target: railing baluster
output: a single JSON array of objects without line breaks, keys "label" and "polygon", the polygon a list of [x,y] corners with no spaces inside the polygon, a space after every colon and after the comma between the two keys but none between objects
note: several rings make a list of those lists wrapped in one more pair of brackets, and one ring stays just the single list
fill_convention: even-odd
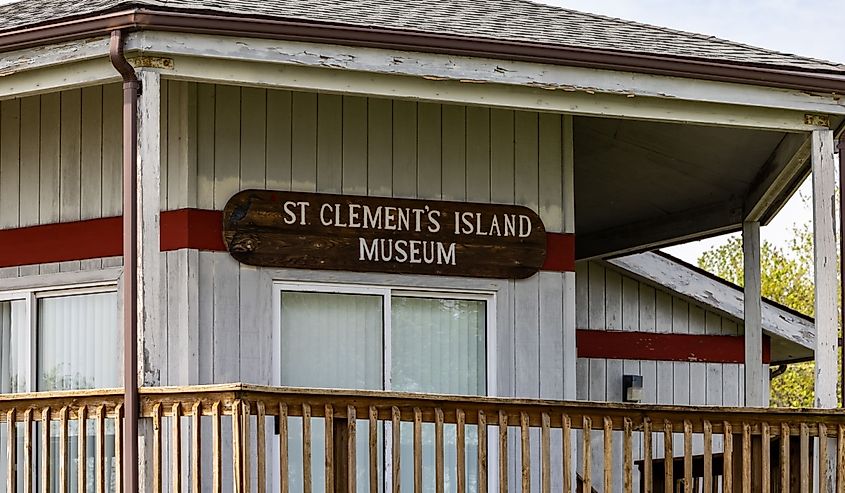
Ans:
[{"label": "railing baluster", "polygon": [[266,485],[267,481],[266,468],[266,440],[265,431],[266,409],[263,400],[256,403],[257,412],[256,431],[257,485],[257,493],[266,493]]},{"label": "railing baluster", "polygon": [[742,428],[742,462],[743,466],[742,479],[742,493],[751,493],[752,460],[751,459],[751,429],[749,423],[743,423]]},{"label": "railing baluster", "polygon": [[221,404],[218,400],[212,406],[212,470],[213,493],[221,493],[222,489],[222,455],[221,422]]},{"label": "railing baluster", "polygon": [[202,403],[198,400],[193,404],[192,411],[191,425],[192,437],[192,458],[192,493],[201,493],[202,487],[202,463],[201,459],[202,441],[201,431]]},{"label": "railing baluster", "polygon": [[838,459],[837,464],[837,491],[841,491],[845,490],[845,425],[839,424],[837,431]]},{"label": "railing baluster", "polygon": [[171,430],[171,484],[172,492],[177,493],[181,493],[181,406],[178,402],[172,405]]},{"label": "railing baluster", "polygon": [[551,493],[551,457],[550,416],[545,412],[541,414],[541,489],[542,493]]},{"label": "railing baluster", "polygon": [[500,411],[498,420],[499,424],[499,493],[508,493],[508,473],[507,469],[508,465],[508,416],[504,411]]},{"label": "railing baluster", "polygon": [[416,406],[413,411],[414,412],[413,435],[413,467],[414,493],[422,493],[422,472],[423,474],[422,465],[422,410]]},{"label": "railing baluster", "polygon": [[631,419],[626,417],[623,421],[624,428],[623,443],[623,487],[624,493],[632,493],[633,489],[633,482],[632,473],[633,469],[632,444],[632,434],[633,424]]},{"label": "railing baluster", "polygon": [[603,460],[604,474],[604,491],[612,491],[613,487],[613,478],[612,474],[613,470],[612,443],[612,420],[608,417],[603,417],[603,447],[604,456]]},{"label": "railing baluster", "polygon": [[233,491],[236,493],[241,493],[243,484],[242,471],[242,458],[241,439],[242,435],[241,426],[241,400],[235,400],[231,407],[232,439],[232,451]]},{"label": "railing baluster", "polygon": [[583,469],[583,475],[582,479],[583,487],[582,491],[587,492],[592,492],[592,466],[591,462],[592,457],[591,444],[592,425],[591,418],[586,416],[583,418],[582,433],[582,445]]},{"label": "railing baluster", "polygon": [[664,487],[666,493],[674,493],[674,464],[673,441],[673,430],[672,423],[668,420],[664,420]]},{"label": "railing baluster", "polygon": [[33,489],[33,480],[32,445],[33,412],[32,408],[25,410],[24,419],[25,426],[24,435],[24,493],[32,493]]},{"label": "railing baluster", "polygon": [[818,423],[818,447],[819,455],[818,459],[819,473],[819,480],[818,493],[827,493],[828,462],[827,453],[827,431],[826,426],[822,423]]},{"label": "railing baluster", "polygon": [[378,460],[378,413],[375,406],[370,406],[369,409],[369,465],[369,487],[370,493],[378,493],[379,483],[378,474],[380,467]]},{"label": "railing baluster", "polygon": [[724,449],[723,456],[723,493],[732,493],[733,487],[733,461],[732,457],[733,451],[733,437],[731,424],[727,422],[723,422],[723,445]]},{"label": "railing baluster", "polygon": [[86,489],[87,479],[86,469],[87,463],[87,455],[86,451],[87,445],[87,406],[81,406],[78,410],[78,417],[77,462],[77,493],[85,493]]},{"label": "railing baluster", "polygon": [[303,493],[311,493],[312,489],[312,475],[311,452],[311,409],[309,404],[303,402],[302,407],[302,445]]},{"label": "railing baluster", "polygon": [[347,476],[347,493],[357,493],[357,446],[357,426],[356,407],[349,405],[347,408],[347,466],[346,470]]},{"label": "railing baluster", "polygon": [[521,452],[521,485],[523,493],[530,493],[530,476],[531,472],[530,461],[530,447],[529,424],[529,418],[527,413],[523,412],[520,415],[520,430]]},{"label": "railing baluster", "polygon": [[289,464],[288,455],[288,408],[286,403],[279,403],[279,466],[280,488],[280,493],[288,493],[289,489],[289,473],[288,468]]},{"label": "railing baluster", "polygon": [[[809,457],[809,429],[806,423],[802,422],[799,429],[800,437],[800,465],[799,470],[803,472],[811,471]],[[810,474],[800,474],[800,493],[809,493],[809,478]]]},{"label": "railing baluster", "polygon": [[444,417],[442,409],[436,407],[435,412],[435,482],[436,480],[435,489],[436,493],[443,493],[445,484],[444,471],[445,467],[444,462]]},{"label": "railing baluster", "polygon": [[67,493],[68,487],[68,473],[67,468],[68,446],[68,425],[69,411],[66,405],[61,409],[60,416],[60,425],[59,478],[59,493]]},{"label": "railing baluster", "polygon": [[324,406],[324,447],[325,451],[324,455],[325,471],[324,469],[325,479],[325,491],[330,492],[335,491],[334,476],[334,423],[333,406],[329,404]]},{"label": "railing baluster", "polygon": [[781,484],[780,493],[789,493],[790,487],[790,432],[789,425],[785,422],[781,424],[781,432],[780,436],[781,444],[780,460]]},{"label": "railing baluster", "polygon": [[116,492],[123,492],[123,486],[122,476],[123,454],[122,448],[123,440],[123,404],[121,403],[115,407],[114,416],[114,422],[115,436],[114,441],[115,465],[114,470],[116,488],[115,489]]},{"label": "railing baluster", "polygon": [[154,493],[161,493],[162,489],[162,483],[161,472],[163,464],[162,461],[162,432],[161,428],[162,412],[161,404],[158,403],[154,405],[153,413],[153,489]]},{"label": "railing baluster", "polygon": [[487,493],[488,489],[487,466],[487,425],[485,411],[479,410],[478,413],[478,471],[478,493]]},{"label": "railing baluster", "polygon": [[653,451],[652,444],[653,438],[651,420],[647,417],[643,419],[643,444],[644,454],[643,481],[645,486],[644,491],[646,493],[653,493]]},{"label": "railing baluster", "polygon": [[684,425],[684,493],[693,493],[692,486],[692,423],[688,420],[684,420],[683,427]]},{"label": "railing baluster", "polygon": [[770,427],[767,422],[762,422],[761,427],[761,493],[770,493],[771,491],[770,479],[771,471],[771,438]]},{"label": "railing baluster", "polygon": [[572,468],[571,453],[572,449],[571,438],[571,421],[568,415],[561,415],[562,425],[562,459],[563,491],[566,493],[570,493],[572,490]]},{"label": "railing baluster", "polygon": [[392,489],[393,493],[400,493],[401,489],[401,465],[400,461],[401,457],[401,444],[400,433],[401,417],[399,407],[393,406],[391,412],[392,463]]},{"label": "railing baluster", "polygon": [[17,456],[16,451],[16,433],[17,429],[16,418],[16,410],[13,408],[8,410],[6,418],[7,426],[7,493],[15,493],[17,484],[16,475],[17,466],[16,461]]},{"label": "railing baluster", "polygon": [[96,493],[105,493],[105,464],[106,460],[105,453],[105,431],[106,409],[104,405],[100,405],[98,409],[96,427],[96,452],[95,471]]},{"label": "railing baluster", "polygon": [[251,412],[249,401],[242,401],[240,408],[241,437],[240,446],[240,454],[242,458],[241,465],[242,490],[246,493],[251,493],[251,457],[250,450],[251,436],[250,432]]},{"label": "railing baluster", "polygon": [[52,478],[51,471],[51,442],[50,438],[51,426],[51,409],[49,406],[42,409],[41,422],[41,451],[42,455],[41,460],[42,465],[41,470],[41,493],[52,493],[51,482]]},{"label": "railing baluster", "polygon": [[459,409],[456,412],[456,441],[457,493],[465,493],[466,489],[466,443],[465,414],[463,410]]},{"label": "railing baluster", "polygon": [[703,444],[704,448],[703,465],[703,493],[713,493],[713,486],[712,441],[712,423],[708,420],[704,420],[703,423]]}]

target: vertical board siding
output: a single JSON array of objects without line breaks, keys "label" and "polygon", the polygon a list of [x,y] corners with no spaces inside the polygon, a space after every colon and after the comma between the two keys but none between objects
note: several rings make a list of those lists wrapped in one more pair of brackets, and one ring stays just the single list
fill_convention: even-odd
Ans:
[{"label": "vertical board siding", "polygon": [[[0,105],[0,228],[13,228],[114,216],[122,211],[121,187],[121,158],[122,154],[121,123],[122,94],[119,84],[109,84],[2,101]],[[0,269],[0,278],[56,273],[62,271],[93,270],[122,264],[118,257],[26,266]]]},{"label": "vertical board siding", "polygon": [[[562,181],[563,127],[561,116],[441,104],[198,84],[196,90],[197,206],[221,209],[230,196],[239,190],[252,187],[399,197],[524,204],[538,211],[550,231],[563,231]],[[238,380],[271,384],[270,354],[272,327],[269,279],[257,269],[240,267],[227,254],[200,252],[197,260],[199,347],[198,373],[200,381],[219,383]],[[545,272],[528,280],[513,282],[503,302],[511,315],[507,324],[498,324],[498,394],[505,395],[563,397],[562,331],[564,275]],[[183,330],[171,322],[169,330]]]},{"label": "vertical board siding", "polygon": [[[576,325],[578,329],[609,330],[687,334],[742,335],[742,324],[629,276],[600,262],[577,262],[576,267]],[[697,363],[644,360],[619,360],[596,358],[577,358],[578,400],[620,402],[622,398],[622,377],[626,374],[637,374],[643,377],[643,403],[679,405],[742,405],[743,370],[741,364]],[[663,434],[655,434],[652,441],[655,457],[663,457]],[[632,448],[636,461],[642,457],[642,436],[635,434]],[[602,455],[593,451],[594,477],[600,477]],[[677,454],[683,450],[683,434],[675,434],[673,451]],[[703,442],[697,436],[693,443],[693,453],[702,454]],[[714,437],[714,452],[722,449],[721,437]],[[614,492],[622,489],[621,477],[614,477]],[[614,449],[621,443],[621,436],[617,432],[614,436]],[[634,484],[638,484],[639,476],[635,469]],[[592,440],[600,440],[602,435],[596,433]],[[620,457],[620,450],[614,450],[614,457]],[[614,470],[621,470],[621,465],[615,463]]]}]

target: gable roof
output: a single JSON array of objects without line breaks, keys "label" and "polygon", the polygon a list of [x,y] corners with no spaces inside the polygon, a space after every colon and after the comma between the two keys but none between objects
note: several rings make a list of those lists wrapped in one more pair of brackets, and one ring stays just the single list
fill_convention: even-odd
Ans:
[{"label": "gable roof", "polygon": [[[648,252],[614,259],[606,261],[612,266],[638,278],[672,292],[697,304],[706,306],[740,321],[744,319],[744,294],[742,288],[701,269],[663,252]],[[764,331],[772,336],[772,359],[774,363],[794,362],[812,359],[815,345],[815,327],[813,318],[764,298],[762,302],[762,323]]]},{"label": "gable roof", "polygon": [[832,75],[845,87],[845,65],[750,46],[709,36],[670,29],[521,0],[336,0],[329,2],[318,0],[89,0],[83,3],[72,0],[24,0],[0,7],[0,36],[29,28],[133,9],[198,15],[202,14],[242,19],[246,18],[298,22],[338,27],[344,26],[372,33],[376,31],[446,37],[452,40],[476,40],[523,44],[553,48],[566,48],[621,55],[633,55],[781,70],[796,72]]}]

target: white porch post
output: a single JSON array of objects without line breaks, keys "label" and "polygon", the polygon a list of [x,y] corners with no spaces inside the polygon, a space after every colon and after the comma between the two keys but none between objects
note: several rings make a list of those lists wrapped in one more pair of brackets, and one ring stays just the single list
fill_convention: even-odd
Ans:
[{"label": "white porch post", "polygon": [[748,221],[743,223],[744,293],[744,324],[745,362],[744,366],[745,376],[745,405],[753,407],[763,407],[767,405],[766,399],[768,380],[764,375],[762,357],[762,348],[763,338],[761,318],[761,273],[760,250],[760,224],[756,221]]},{"label": "white porch post", "polygon": [[[813,214],[816,342],[815,355],[815,408],[837,408],[837,382],[838,378],[837,349],[838,329],[836,240],[835,236],[834,147],[833,132],[829,130],[817,130],[812,132],[812,166]],[[817,479],[814,483],[814,490],[818,491],[821,482],[826,482],[828,492],[833,490],[836,466],[835,449],[829,441],[827,463],[828,478],[819,478],[819,467],[815,465],[814,474]],[[815,451],[818,456],[818,442],[815,442]]]},{"label": "white porch post", "polygon": [[[138,263],[140,270],[138,281],[138,309],[139,331],[138,352],[139,384],[143,386],[162,386],[161,374],[164,351],[160,334],[163,329],[160,316],[161,272],[159,221],[160,209],[161,129],[160,123],[162,98],[160,74],[154,71],[142,69],[137,71],[141,84],[141,94],[139,98],[138,121],[138,213],[141,226],[138,237]],[[152,464],[152,431],[151,422],[142,420],[139,426],[139,460],[139,491],[153,491],[151,479],[148,475],[149,470],[144,464]]]},{"label": "white porch post", "polygon": [[829,130],[817,130],[812,132],[812,172],[815,295],[815,316],[816,338],[815,359],[816,363],[815,378],[815,406],[821,408],[835,408],[837,404],[837,320],[836,251],[834,211],[834,153],[833,132]]}]

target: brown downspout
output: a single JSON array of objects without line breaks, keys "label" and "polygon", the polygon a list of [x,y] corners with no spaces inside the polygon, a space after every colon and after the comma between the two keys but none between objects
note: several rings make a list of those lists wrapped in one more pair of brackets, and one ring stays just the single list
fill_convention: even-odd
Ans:
[{"label": "brown downspout", "polygon": [[840,227],[839,231],[840,249],[839,257],[840,271],[840,332],[841,340],[839,346],[841,359],[840,370],[840,384],[841,396],[840,407],[845,407],[845,330],[842,330],[842,325],[845,324],[845,213],[845,197],[843,194],[843,178],[845,178],[845,132],[840,134],[838,146],[839,162],[839,211]]},{"label": "brown downspout", "polygon": [[123,449],[123,492],[134,493],[138,492],[138,432],[139,410],[137,346],[137,328],[138,324],[137,301],[138,297],[137,242],[138,213],[137,207],[137,121],[138,97],[140,93],[140,82],[133,68],[125,58],[123,48],[124,37],[120,30],[116,30],[111,33],[110,50],[110,60],[123,79],[123,282],[123,333],[124,355],[124,407],[125,411]]}]

